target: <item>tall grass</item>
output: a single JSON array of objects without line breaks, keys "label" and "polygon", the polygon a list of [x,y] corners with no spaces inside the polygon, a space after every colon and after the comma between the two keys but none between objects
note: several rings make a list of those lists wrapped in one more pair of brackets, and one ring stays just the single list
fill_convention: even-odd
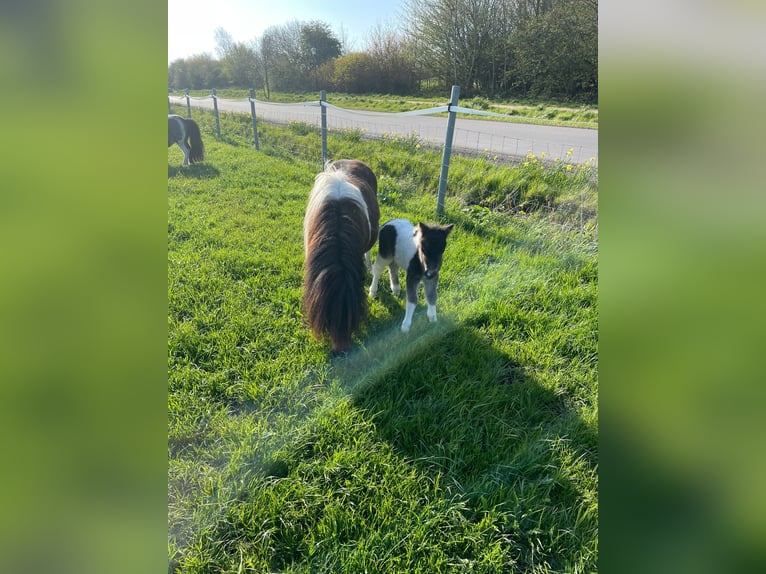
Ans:
[{"label": "tall grass", "polygon": [[[208,161],[180,169],[181,151],[174,147],[168,153],[168,334],[169,566],[170,572],[588,572],[596,570],[598,530],[597,479],[597,280],[595,226],[561,225],[540,209],[527,212],[480,204],[487,196],[468,197],[481,185],[496,194],[524,177],[529,166],[504,166],[487,159],[462,159],[450,173],[464,184],[451,186],[442,219],[457,224],[449,240],[440,284],[438,324],[430,324],[419,307],[408,336],[397,331],[405,309],[383,284],[357,339],[355,353],[343,360],[329,360],[327,342],[312,340],[301,316],[302,218],[313,177],[319,168],[315,129],[262,126],[261,151],[253,150],[247,130],[237,131],[237,117],[222,116],[223,141],[216,141],[210,115],[200,115]],[[330,140],[333,157],[359,157],[372,165],[379,177],[382,217],[434,221],[435,183],[429,150],[410,151],[417,141],[372,140],[341,133]],[[555,168],[536,167],[557,187]]]}]

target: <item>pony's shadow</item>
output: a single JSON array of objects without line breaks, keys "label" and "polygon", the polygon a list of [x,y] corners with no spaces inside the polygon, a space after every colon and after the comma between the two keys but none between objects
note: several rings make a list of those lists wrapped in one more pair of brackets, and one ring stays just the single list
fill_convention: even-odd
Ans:
[{"label": "pony's shadow", "polygon": [[181,166],[168,164],[168,178],[172,178],[180,175],[180,176],[198,179],[206,179],[218,177],[220,175],[220,171],[215,167],[206,163],[197,163],[187,166]]},{"label": "pony's shadow", "polygon": [[569,403],[565,396],[538,382],[530,368],[509,354],[496,348],[470,324],[458,325],[446,318],[433,325],[416,313],[410,334],[399,333],[399,320],[378,333],[349,358],[333,366],[354,406],[373,417],[378,436],[422,472],[442,482],[447,493],[457,494],[477,515],[495,509],[513,511],[526,485],[535,484],[547,493],[546,498],[531,499],[527,509],[531,517],[552,500],[564,505],[579,497],[580,487],[573,482],[565,470],[564,454],[577,458],[594,473],[597,467],[597,432]]}]

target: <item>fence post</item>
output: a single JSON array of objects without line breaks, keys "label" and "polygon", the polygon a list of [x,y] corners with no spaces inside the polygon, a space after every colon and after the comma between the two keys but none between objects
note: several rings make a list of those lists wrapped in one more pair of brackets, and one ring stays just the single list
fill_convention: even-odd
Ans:
[{"label": "fence post", "polygon": [[460,87],[454,84],[452,87],[448,121],[441,167],[437,199],[436,214],[441,216],[443,209],[445,192],[449,167],[454,130],[456,112],[452,110],[452,107],[457,106],[459,95]]},{"label": "fence post", "polygon": [[191,110],[190,101],[189,90],[188,87],[185,91],[185,95],[187,107],[187,118],[191,118]]},{"label": "fence post", "polygon": [[326,101],[326,91],[322,90],[320,94],[321,122],[322,155],[322,169],[326,164],[328,159],[327,142],[327,134],[326,111],[325,103]]},{"label": "fence post", "polygon": [[254,139],[254,146],[256,150],[259,150],[259,144],[257,128],[256,122],[255,103],[255,93],[253,87],[249,91],[249,96],[253,129]]},{"label": "fence post", "polygon": [[217,100],[216,89],[212,87],[212,93],[211,95],[213,100],[214,108],[214,112],[216,124],[216,128],[217,138],[220,139],[220,127],[219,114]]}]

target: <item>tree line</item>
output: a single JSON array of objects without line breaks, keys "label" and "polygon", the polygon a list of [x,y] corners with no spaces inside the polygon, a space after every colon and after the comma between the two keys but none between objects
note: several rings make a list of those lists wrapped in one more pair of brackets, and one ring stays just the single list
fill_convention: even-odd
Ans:
[{"label": "tree line", "polygon": [[369,33],[363,51],[351,51],[341,29],[340,38],[327,23],[319,21],[303,22],[297,20],[269,28],[259,37],[249,42],[235,42],[224,29],[216,30],[216,55],[202,54],[173,61],[168,67],[168,82],[171,89],[203,89],[213,87],[252,87],[265,91],[267,99],[272,91],[295,92],[326,90],[353,93],[415,94],[431,88],[444,92],[453,84],[461,85],[461,97],[551,99],[596,104],[598,95],[598,0],[406,0],[399,26],[377,24]]}]

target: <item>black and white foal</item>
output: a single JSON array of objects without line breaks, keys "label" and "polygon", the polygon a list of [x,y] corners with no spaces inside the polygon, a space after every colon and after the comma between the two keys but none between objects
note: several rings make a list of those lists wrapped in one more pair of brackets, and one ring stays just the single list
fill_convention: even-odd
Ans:
[{"label": "black and white foal", "polygon": [[374,298],[377,292],[378,283],[384,267],[389,266],[390,287],[395,296],[401,292],[398,275],[399,267],[406,269],[406,308],[405,317],[401,325],[401,332],[409,332],[413,315],[417,304],[419,283],[423,280],[426,299],[428,305],[427,316],[430,322],[437,322],[436,304],[438,279],[447,237],[453,228],[453,224],[443,226],[420,223],[416,226],[406,219],[394,219],[380,227],[378,254],[372,268],[373,277],[369,292],[370,296]]}]

